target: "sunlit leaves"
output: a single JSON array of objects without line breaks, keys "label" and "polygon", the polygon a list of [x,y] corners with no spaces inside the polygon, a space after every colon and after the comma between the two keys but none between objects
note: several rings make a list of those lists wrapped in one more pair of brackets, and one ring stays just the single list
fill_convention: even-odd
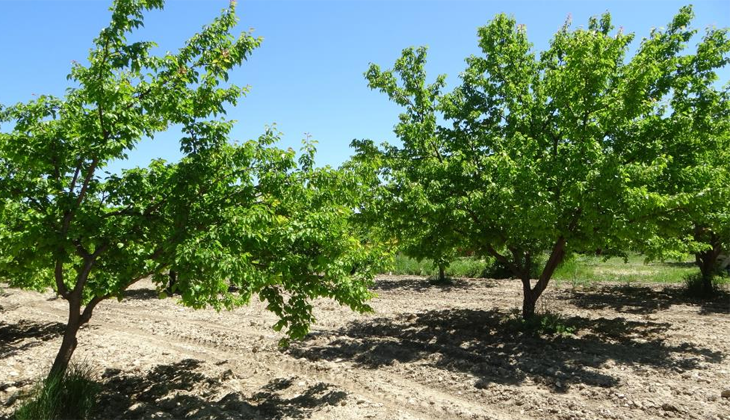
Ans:
[{"label": "sunlit leaves", "polygon": [[[551,248],[559,261],[566,252],[596,250],[620,253],[632,247],[675,256],[698,246],[682,228],[693,217],[719,227],[717,214],[726,212],[728,153],[728,90],[718,88],[716,71],[727,64],[730,46],[725,29],[708,29],[694,52],[686,50],[695,32],[690,26],[693,15],[691,7],[682,8],[665,30],[655,30],[639,45],[635,56],[627,56],[633,36],[614,29],[609,13],[590,19],[587,26],[574,29],[569,21],[552,37],[547,50],[537,53],[527,39],[527,28],[502,14],[477,30],[482,54],[467,58],[460,86],[443,95],[443,75],[429,86],[425,74],[425,49],[406,49],[391,71],[372,65],[366,74],[370,87],[382,91],[405,110],[394,130],[403,145],[378,148],[365,141],[355,143],[359,154],[353,162],[363,168],[375,168],[384,184],[372,208],[391,210],[388,216],[415,237],[427,237],[434,231],[445,249],[459,247],[500,258],[511,265],[515,275],[526,280],[535,257]],[[541,276],[542,289],[550,277],[549,263]],[[429,245],[416,242],[419,251],[430,253]]]},{"label": "sunlit leaves", "polygon": [[[273,128],[256,140],[232,144],[230,134],[234,122],[225,118],[226,109],[235,104],[248,89],[227,83],[230,70],[241,64],[262,41],[249,33],[233,34],[237,20],[233,3],[220,16],[188,40],[180,50],[160,56],[152,55],[153,41],[127,42],[128,34],[143,25],[144,11],[162,8],[162,0],[117,0],[112,7],[111,23],[95,39],[86,64],[75,63],[68,78],[73,84],[62,99],[42,95],[32,102],[0,108],[0,218],[0,276],[15,286],[42,289],[53,285],[71,304],[71,314],[80,314],[82,304],[122,295],[132,283],[149,275],[163,289],[170,269],[179,273],[173,292],[181,294],[183,303],[193,307],[231,308],[246,303],[257,293],[282,320],[276,325],[294,337],[303,337],[313,320],[310,300],[327,296],[358,311],[367,310],[368,284],[381,265],[385,250],[359,240],[352,225],[360,184],[354,172],[315,167],[315,142],[306,140],[300,153],[275,147],[280,134]],[[117,174],[104,173],[104,167],[113,159],[123,159],[140,141],[147,141],[175,123],[183,129],[179,145],[184,157],[176,164],[155,159],[148,167],[125,170]]]}]

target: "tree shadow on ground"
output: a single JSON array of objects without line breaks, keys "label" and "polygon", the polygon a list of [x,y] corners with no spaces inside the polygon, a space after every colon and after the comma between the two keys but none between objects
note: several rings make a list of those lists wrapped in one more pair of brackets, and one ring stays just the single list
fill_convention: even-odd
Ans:
[{"label": "tree shadow on ground", "polygon": [[137,289],[129,289],[124,292],[124,299],[131,300],[160,300],[160,292],[155,289],[143,288]]},{"label": "tree shadow on ground", "polygon": [[309,388],[302,394],[288,399],[283,397],[278,393],[287,389],[293,385],[293,379],[274,379],[259,392],[253,395],[253,399],[258,402],[259,411],[268,418],[293,417],[308,417],[307,412],[323,405],[328,405],[332,406],[339,405],[342,401],[346,399],[347,395],[344,391],[333,389],[332,384],[318,383]]},{"label": "tree shadow on ground", "polygon": [[225,386],[225,382],[236,376],[229,369],[217,377],[206,374],[205,363],[198,360],[187,359],[180,362],[168,365],[158,365],[146,374],[136,375],[109,368],[102,375],[103,383],[99,406],[98,418],[103,419],[115,418],[140,419],[153,417],[197,419],[249,419],[308,418],[318,407],[339,404],[348,395],[327,383],[318,383],[306,389],[296,389],[296,393],[289,392],[293,384],[293,379],[274,379],[251,396],[231,391],[231,387]]},{"label": "tree shadow on ground", "polygon": [[528,379],[545,385],[554,392],[565,392],[574,384],[607,387],[618,386],[618,378],[612,376],[608,367],[612,365],[635,366],[639,369],[649,366],[658,369],[699,369],[703,363],[721,363],[723,354],[688,344],[677,346],[666,343],[661,336],[671,326],[666,323],[629,321],[621,318],[611,319],[591,319],[576,317],[564,319],[565,325],[576,330],[576,335],[548,336],[530,332],[520,328],[521,322],[512,315],[493,310],[487,311],[464,309],[454,309],[402,315],[394,319],[377,319],[350,323],[347,327],[331,332],[329,337],[317,336],[310,340],[293,345],[289,350],[291,355],[316,360],[349,360],[361,367],[374,369],[395,363],[419,363],[448,371],[466,373],[475,376],[475,387],[486,387],[491,383],[519,385]]},{"label": "tree shadow on ground", "polygon": [[17,323],[10,324],[0,321],[0,359],[4,359],[15,355],[19,353],[42,344],[46,341],[60,337],[63,333],[65,328],[65,324],[54,322],[42,323],[26,320],[22,320]]},{"label": "tree shadow on ground", "polygon": [[495,285],[493,281],[482,279],[469,280],[460,278],[448,278],[447,281],[441,282],[436,279],[411,277],[394,279],[390,278],[384,279],[377,279],[371,289],[375,291],[382,291],[403,290],[419,292],[436,291],[440,291],[447,292],[455,290],[464,290],[473,289],[479,287],[494,287]]},{"label": "tree shadow on ground", "polygon": [[574,305],[583,309],[611,309],[620,313],[643,314],[649,314],[668,309],[674,305],[686,305],[697,306],[700,314],[730,313],[730,293],[720,290],[715,297],[707,299],[700,299],[687,296],[682,288],[676,288],[666,287],[662,289],[638,286],[605,286],[595,290],[587,291],[575,291],[559,297],[568,300]]},{"label": "tree shadow on ground", "polygon": [[697,268],[697,267],[696,263],[692,261],[681,262],[673,261],[675,262],[670,261],[667,261],[663,262],[656,262],[651,265],[653,265],[670,267],[689,268]]}]

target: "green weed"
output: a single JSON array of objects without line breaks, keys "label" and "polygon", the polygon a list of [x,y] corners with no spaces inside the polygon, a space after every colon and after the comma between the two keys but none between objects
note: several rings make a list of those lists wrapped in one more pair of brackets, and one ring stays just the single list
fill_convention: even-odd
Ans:
[{"label": "green weed", "polygon": [[30,399],[21,406],[15,413],[15,420],[35,420],[42,419],[46,420],[65,419],[89,419],[95,406],[100,386],[93,379],[93,373],[90,367],[84,364],[78,365],[69,365],[69,367],[64,375],[56,375],[42,381],[30,394]]}]

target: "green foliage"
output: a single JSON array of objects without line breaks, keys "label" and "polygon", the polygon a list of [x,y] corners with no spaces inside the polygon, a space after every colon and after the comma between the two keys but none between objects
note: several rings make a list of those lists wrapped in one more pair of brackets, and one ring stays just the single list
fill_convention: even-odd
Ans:
[{"label": "green foliage", "polygon": [[397,275],[408,275],[427,276],[438,275],[438,270],[434,266],[433,261],[425,259],[419,261],[415,258],[409,257],[399,253],[396,255],[392,269],[390,272]]},{"label": "green foliage", "polygon": [[[663,136],[660,152],[669,157],[662,175],[656,178],[653,188],[663,194],[684,194],[691,198],[686,202],[680,204],[670,216],[665,215],[652,231],[645,232],[645,240],[636,242],[651,259],[674,259],[685,253],[695,253],[702,275],[711,275],[715,268],[715,262],[723,247],[727,248],[730,242],[730,82],[721,88],[717,70],[726,66],[730,59],[730,39],[727,28],[709,28],[697,46],[695,55],[676,55],[666,64],[675,67],[667,75],[666,86],[673,92],[652,117],[639,130],[647,138]],[[652,38],[645,43],[650,44],[663,37],[674,36],[677,48],[683,47],[694,32],[686,28],[690,15],[685,19],[676,18],[672,26],[683,25],[676,33],[652,33]],[[650,143],[646,147],[658,148]]]},{"label": "green foliage", "polygon": [[[688,260],[673,262],[657,262],[647,261],[645,256],[637,254],[628,254],[626,258],[598,256],[583,254],[574,254],[569,258],[564,259],[555,271],[554,278],[558,283],[567,282],[574,287],[591,287],[598,283],[663,283],[672,284],[683,283],[688,276],[696,271],[696,267]],[[453,261],[446,271],[447,276],[455,277],[505,279],[512,278],[514,274],[494,259],[485,260],[474,257],[460,257]],[[403,275],[436,276],[438,272],[432,261],[425,259],[420,261],[398,253],[393,266],[389,267],[392,274]],[[717,275],[714,281],[718,284],[724,284],[730,277]],[[541,255],[538,259],[543,259],[546,255]]]},{"label": "green foliage", "polygon": [[[497,279],[511,279],[515,278],[515,274],[508,264],[493,258],[491,258],[492,263],[488,265],[482,274],[482,277]],[[530,270],[529,275],[531,279],[539,278],[542,266],[545,260],[544,255],[540,254],[533,257],[532,263],[530,266]]]},{"label": "green foliage", "polygon": [[64,374],[54,374],[42,381],[31,393],[28,399],[14,414],[15,420],[33,420],[44,419],[48,420],[65,419],[88,419],[92,417],[100,387],[93,379],[93,373],[90,367],[86,365],[72,364]]},{"label": "green foliage", "polygon": [[[231,144],[228,137],[234,122],[225,118],[226,108],[235,105],[248,89],[226,83],[231,69],[241,64],[262,41],[246,32],[234,36],[235,2],[210,24],[188,40],[177,52],[153,56],[154,42],[127,40],[131,32],[142,25],[144,11],[163,6],[162,0],[118,0],[113,3],[111,23],[95,39],[86,64],[75,63],[68,78],[73,83],[62,99],[44,95],[32,101],[0,109],[0,205],[0,276],[14,287],[41,289],[52,285],[69,303],[69,335],[74,336],[79,324],[87,323],[95,306],[106,298],[122,298],[124,290],[139,279],[151,276],[163,289],[169,269],[179,272],[175,291],[181,294],[183,303],[192,307],[230,308],[247,303],[256,293],[280,319],[273,327],[295,338],[304,337],[313,318],[310,300],[325,296],[358,311],[370,310],[365,302],[371,295],[367,288],[386,254],[377,244],[361,240],[352,224],[362,182],[354,172],[314,167],[315,143],[305,139],[301,153],[274,147],[280,133],[270,128],[257,140]],[[174,124],[182,128],[180,148],[184,155],[177,164],[156,159],[147,168],[128,169],[117,175],[102,171],[111,160],[122,159],[141,141],[148,141]],[[71,356],[61,351],[58,358]]]},{"label": "green foliage", "polygon": [[[363,212],[371,227],[376,229],[382,239],[393,241],[401,253],[419,260],[432,260],[435,267],[442,266],[447,268],[458,256],[462,235],[451,228],[450,217],[454,210],[448,198],[449,180],[442,168],[409,164],[408,158],[422,159],[415,155],[398,155],[404,159],[394,158],[398,151],[387,146],[385,153],[373,146],[372,142],[355,140],[351,145],[359,151],[350,164],[362,171],[368,171],[371,184],[371,194],[364,199]],[[429,157],[443,163],[444,156],[440,156],[437,144],[440,129],[437,124],[437,108],[441,90],[445,84],[444,78],[440,77],[431,85],[425,85],[425,48],[405,50],[395,64],[396,71],[404,77],[404,87],[399,86],[393,72],[382,72],[373,64],[366,74],[372,88],[377,88],[387,93],[392,100],[406,109],[395,128],[395,132],[404,144],[428,150]],[[384,185],[379,182],[386,177],[390,182]]]},{"label": "green foliage", "polygon": [[[709,29],[694,53],[684,50],[695,32],[689,25],[693,16],[691,7],[683,7],[665,30],[656,30],[640,43],[634,57],[626,57],[634,35],[614,30],[609,13],[590,19],[587,26],[572,30],[568,21],[554,36],[546,50],[537,54],[527,39],[527,30],[512,18],[501,14],[477,31],[482,55],[469,57],[459,86],[444,95],[444,75],[429,84],[425,74],[426,48],[406,49],[391,71],[372,65],[365,74],[371,88],[384,92],[392,101],[405,108],[394,131],[403,145],[375,147],[371,141],[354,141],[359,161],[370,161],[384,183],[377,197],[388,201],[373,206],[394,209],[391,216],[410,231],[447,232],[440,237],[439,250],[464,248],[496,259],[527,285],[532,303],[543,293],[555,269],[566,256],[587,249],[629,249],[641,246],[662,250],[662,258],[684,254],[698,242],[680,231],[687,214],[696,214],[727,189],[701,160],[683,159],[688,147],[705,148],[703,152],[727,161],[726,120],[728,89],[717,89],[717,70],[727,65],[729,45],[725,30]],[[530,284],[537,257],[547,250],[550,255],[539,268],[538,282]],[[534,310],[527,305],[526,316]]]}]

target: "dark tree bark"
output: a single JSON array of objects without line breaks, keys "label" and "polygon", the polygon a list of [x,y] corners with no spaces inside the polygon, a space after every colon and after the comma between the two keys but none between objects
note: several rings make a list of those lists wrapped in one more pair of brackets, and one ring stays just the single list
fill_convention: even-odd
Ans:
[{"label": "dark tree bark", "polygon": [[167,289],[166,287],[166,292],[168,295],[172,295],[176,293],[173,287],[176,284],[177,280],[177,272],[174,270],[170,270],[169,273],[169,281]]},{"label": "dark tree bark", "polygon": [[537,297],[533,293],[530,282],[530,279],[522,279],[523,287],[523,300],[522,315],[523,319],[528,319],[534,316],[536,307]]},{"label": "dark tree bark", "polygon": [[[545,265],[535,285],[531,287],[530,270],[529,263],[522,267],[520,275],[523,285],[523,308],[522,315],[524,319],[532,318],[535,314],[536,303],[539,298],[547,287],[554,272],[564,258],[566,241],[564,237],[560,236],[554,245],[548,260]],[[526,263],[530,261],[528,254],[525,259]]]},{"label": "dark tree bark", "polygon": [[68,319],[61,346],[57,354],[48,376],[48,378],[57,375],[63,375],[66,371],[72,356],[77,346],[77,334],[80,328],[89,321],[96,305],[110,296],[96,296],[82,309],[82,291],[88,277],[93,262],[87,262],[87,266],[78,277],[76,287],[70,291],[66,291],[64,298],[68,301],[69,307]]},{"label": "dark tree bark", "polygon": [[66,371],[72,356],[77,346],[77,334],[81,325],[80,306],[80,302],[73,302],[69,298],[69,317],[65,330],[61,346],[57,354],[49,374],[49,378],[56,375],[63,375]]},{"label": "dark tree bark", "polygon": [[446,279],[445,274],[445,268],[443,264],[439,264],[438,269],[439,267],[439,281],[441,282],[445,282]]},{"label": "dark tree bark", "polygon": [[709,233],[704,229],[697,227],[695,229],[695,239],[699,241],[707,241],[711,248],[701,252],[695,253],[695,263],[700,269],[702,280],[702,294],[710,295],[714,292],[713,279],[716,274],[717,268],[717,260],[722,251],[721,241],[719,237],[715,232],[711,232],[703,239],[703,235]]}]

